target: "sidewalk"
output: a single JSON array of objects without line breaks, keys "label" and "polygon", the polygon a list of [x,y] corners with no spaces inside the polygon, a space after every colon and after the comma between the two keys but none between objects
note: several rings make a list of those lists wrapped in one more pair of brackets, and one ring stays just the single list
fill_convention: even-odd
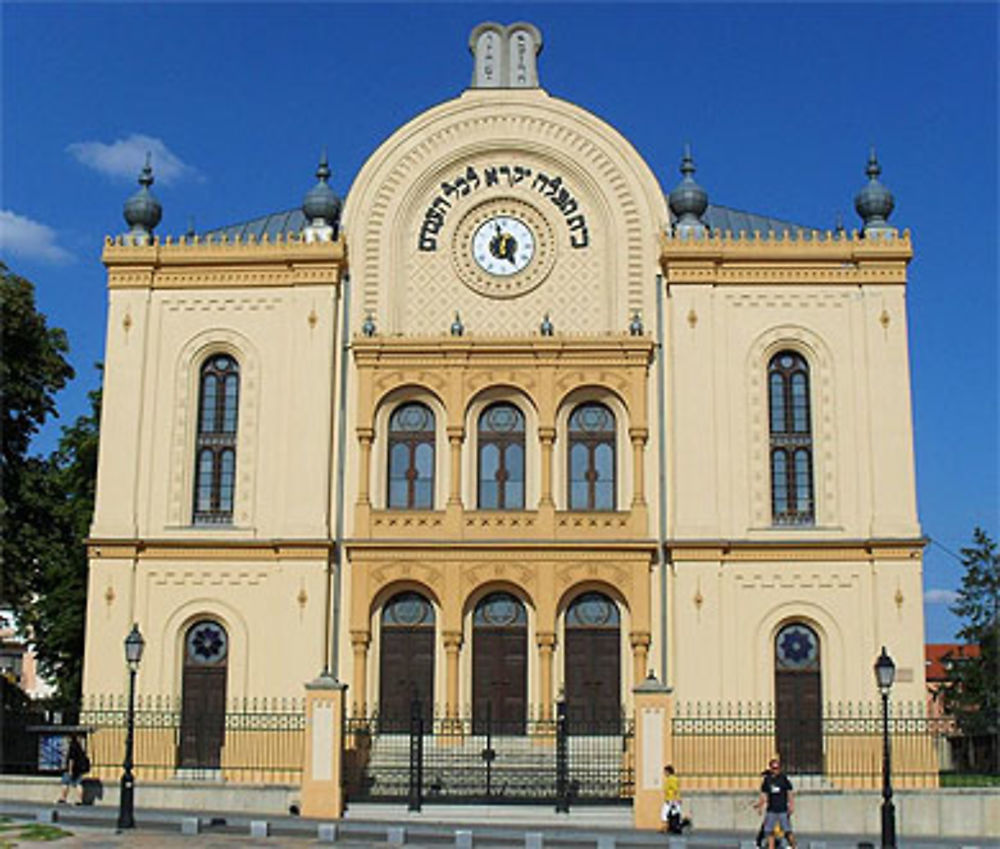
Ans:
[{"label": "sidewalk", "polygon": [[[369,846],[443,849],[495,847],[499,849],[678,849],[743,849],[752,846],[752,835],[699,829],[682,841],[658,833],[631,829],[630,808],[590,808],[581,806],[567,815],[539,806],[426,806],[422,813],[410,813],[401,805],[355,805],[347,817],[337,823],[336,845],[352,849]],[[116,834],[117,809],[107,806],[47,806],[3,800],[0,804],[0,814],[20,822],[44,821],[55,812],[58,825],[73,834],[52,844],[60,849],[122,847],[141,849],[228,849],[239,846],[290,849],[334,844],[317,840],[320,821],[291,816],[267,817],[270,837],[251,836],[251,822],[264,822],[264,817],[218,812],[190,812],[137,809],[135,831]],[[799,835],[800,849],[856,849],[865,841],[877,848],[878,835],[819,835],[804,833]],[[1000,849],[1000,842],[951,839],[907,839],[903,834],[898,841],[900,849]],[[196,835],[181,835],[181,822],[184,817],[197,817],[201,831]],[[38,842],[24,843],[18,846],[39,846]]]}]

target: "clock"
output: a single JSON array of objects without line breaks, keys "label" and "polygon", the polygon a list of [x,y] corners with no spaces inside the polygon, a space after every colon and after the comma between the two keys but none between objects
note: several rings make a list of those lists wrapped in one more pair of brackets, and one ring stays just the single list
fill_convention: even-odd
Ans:
[{"label": "clock", "polygon": [[555,263],[556,246],[552,228],[547,218],[532,204],[513,198],[497,198],[480,204],[469,211],[457,224],[452,240],[451,260],[461,281],[478,294],[494,298],[508,298],[517,297],[533,290],[549,275]]},{"label": "clock", "polygon": [[471,247],[474,259],[480,268],[489,274],[505,277],[522,272],[531,262],[535,253],[535,238],[529,226],[522,220],[512,215],[498,214],[487,219],[476,228],[472,237]]}]

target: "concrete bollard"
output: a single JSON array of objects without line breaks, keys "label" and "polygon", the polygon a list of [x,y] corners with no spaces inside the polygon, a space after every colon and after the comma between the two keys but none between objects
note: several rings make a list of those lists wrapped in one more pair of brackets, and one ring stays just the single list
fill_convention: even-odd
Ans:
[{"label": "concrete bollard", "polygon": [[471,830],[465,830],[459,829],[455,831],[455,849],[472,849],[473,845],[473,834]]},{"label": "concrete bollard", "polygon": [[614,835],[598,835],[597,840],[597,849],[616,849],[616,840]]},{"label": "concrete bollard", "polygon": [[270,833],[269,822],[261,820],[252,820],[250,824],[250,836],[256,838],[261,838],[268,837]]},{"label": "concrete bollard", "polygon": [[59,821],[59,815],[57,810],[53,809],[48,809],[37,812],[36,817],[36,822],[47,824],[52,824]]},{"label": "concrete bollard", "polygon": [[200,830],[200,820],[196,817],[182,817],[180,824],[181,835],[198,835]]},{"label": "concrete bollard", "polygon": [[542,849],[543,843],[543,834],[539,832],[525,832],[525,849]]},{"label": "concrete bollard", "polygon": [[336,842],[338,835],[337,823],[319,823],[317,829],[317,834],[318,842],[323,843],[332,843]]},{"label": "concrete bollard", "polygon": [[387,830],[387,843],[392,846],[404,846],[406,837],[404,827],[389,827]]}]

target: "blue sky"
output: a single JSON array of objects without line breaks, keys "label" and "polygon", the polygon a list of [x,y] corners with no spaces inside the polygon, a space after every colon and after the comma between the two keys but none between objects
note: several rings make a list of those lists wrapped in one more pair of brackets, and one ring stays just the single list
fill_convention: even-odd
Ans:
[{"label": "blue sky", "polygon": [[98,382],[92,364],[102,359],[107,294],[100,254],[104,234],[123,232],[122,203],[133,190],[142,152],[151,148],[164,215],[160,234],[206,229],[297,206],[312,183],[318,152],[328,146],[335,190],[343,196],[368,155],[403,121],[464,89],[472,74],[467,35],[477,22],[531,20],[544,34],[539,77],[548,92],[580,104],[617,127],[647,160],[667,192],[676,182],[681,145],[692,142],[700,181],[714,202],[826,229],[841,215],[849,228],[858,225],[852,198],[863,185],[868,146],[876,144],[885,182],[897,198],[892,224],[912,230],[916,251],[908,293],[919,507],[924,532],[935,541],[925,551],[927,641],[949,641],[957,624],[946,604],[959,582],[962,568],[943,548],[958,551],[977,524],[998,535],[997,4],[416,4],[4,4],[2,8],[2,187],[0,191],[0,254],[10,267],[37,283],[39,306],[69,336],[78,378],[58,399],[63,417],[37,439],[38,450],[50,450],[61,426],[86,410],[86,392]]}]

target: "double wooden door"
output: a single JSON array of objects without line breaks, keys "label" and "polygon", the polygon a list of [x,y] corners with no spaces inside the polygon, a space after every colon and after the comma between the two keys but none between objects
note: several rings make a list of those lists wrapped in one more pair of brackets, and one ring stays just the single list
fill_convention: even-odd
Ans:
[{"label": "double wooden door", "polygon": [[379,717],[387,731],[389,724],[401,730],[408,725],[415,702],[426,722],[433,719],[434,629],[426,627],[383,627],[380,660],[380,690]]},{"label": "double wooden door", "polygon": [[525,734],[527,701],[527,618],[523,603],[508,593],[492,593],[478,604],[473,617],[473,725],[476,733]]}]

